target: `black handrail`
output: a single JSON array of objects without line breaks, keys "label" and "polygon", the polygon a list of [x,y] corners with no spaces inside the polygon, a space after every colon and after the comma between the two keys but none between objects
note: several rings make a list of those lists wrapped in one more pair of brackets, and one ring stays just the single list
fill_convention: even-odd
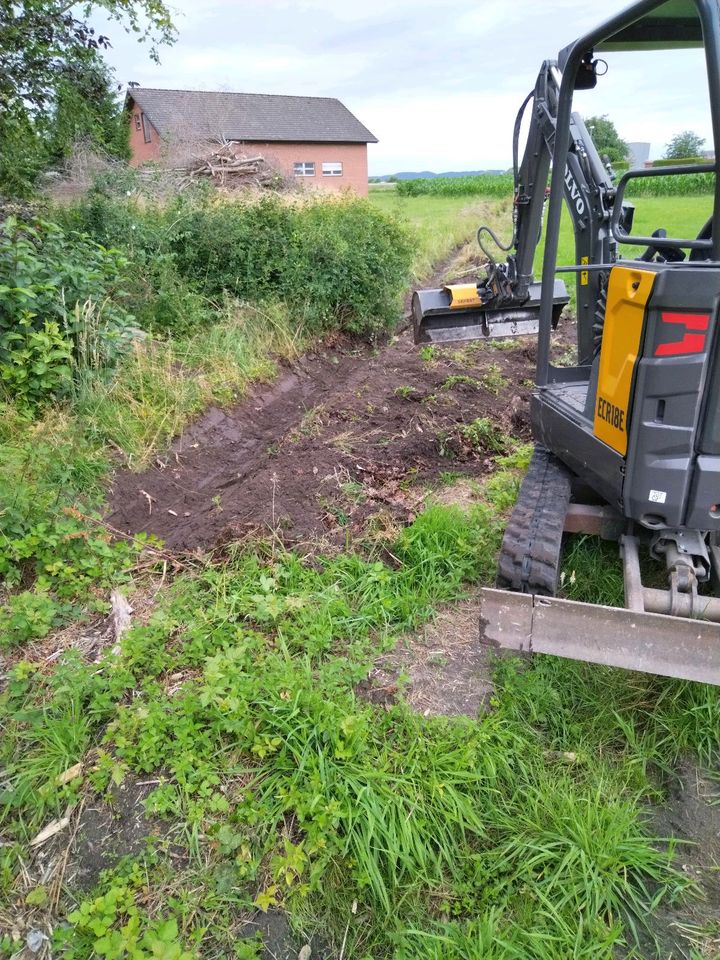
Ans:
[{"label": "black handrail", "polygon": [[626,187],[629,180],[634,179],[663,176],[671,176],[695,173],[716,173],[715,164],[681,164],[627,171],[618,182],[613,207],[611,227],[615,239],[622,243],[646,246],[658,249],[683,248],[687,249],[710,250],[713,246],[713,239],[692,239],[648,236],[635,236],[627,233],[621,223],[622,207]]}]

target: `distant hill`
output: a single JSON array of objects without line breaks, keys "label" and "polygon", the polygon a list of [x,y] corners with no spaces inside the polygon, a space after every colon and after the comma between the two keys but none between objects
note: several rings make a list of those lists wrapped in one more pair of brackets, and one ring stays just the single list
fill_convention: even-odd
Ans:
[{"label": "distant hill", "polygon": [[438,173],[431,171],[408,172],[408,171],[399,172],[394,174],[371,177],[370,179],[374,181],[384,182],[394,178],[398,180],[430,179],[439,177],[446,178],[451,178],[469,176],[488,175],[486,174],[499,175],[506,171],[502,169],[487,169],[485,170],[457,171],[450,171]]}]

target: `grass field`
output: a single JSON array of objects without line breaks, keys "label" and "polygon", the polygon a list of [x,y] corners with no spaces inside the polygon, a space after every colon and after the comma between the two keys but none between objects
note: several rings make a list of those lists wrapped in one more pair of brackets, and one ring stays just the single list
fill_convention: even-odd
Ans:
[{"label": "grass field", "polygon": [[434,264],[443,259],[454,248],[468,241],[480,224],[490,221],[501,226],[506,218],[509,222],[511,202],[469,197],[438,197],[434,196],[406,197],[398,196],[394,190],[370,186],[369,198],[379,209],[399,217],[414,226],[418,240],[417,251],[413,267],[414,276],[419,279],[427,275]]},{"label": "grass field", "polygon": [[[712,207],[712,196],[699,196],[697,197],[656,197],[638,198],[634,200],[635,212],[632,232],[636,235],[651,235],[655,229],[662,227],[666,229],[668,237],[695,238],[710,215]],[[558,249],[558,265],[576,264],[572,223],[565,207],[561,223],[561,232]],[[640,248],[620,245],[620,254],[627,259],[643,250]],[[542,268],[543,244],[538,249],[535,260],[536,276],[540,276]]]},{"label": "grass field", "polygon": [[[443,252],[467,240],[482,223],[489,222],[500,230],[500,239],[508,239],[511,230],[509,201],[485,200],[475,197],[452,197],[425,195],[416,197],[398,196],[394,190],[371,186],[369,195],[372,203],[382,210],[399,216],[414,226],[418,231],[419,240],[414,270],[417,279],[426,275],[431,265],[443,256]],[[710,215],[712,198],[708,196],[692,197],[657,197],[637,198],[634,202],[636,209],[632,232],[649,235],[659,227],[665,227],[669,236],[684,237],[695,237]],[[563,209],[557,265],[575,264],[575,252],[571,221],[566,209]],[[536,277],[541,275],[544,244],[540,242],[536,253],[535,264]],[[621,254],[627,258],[640,251],[639,247],[621,247]]]}]

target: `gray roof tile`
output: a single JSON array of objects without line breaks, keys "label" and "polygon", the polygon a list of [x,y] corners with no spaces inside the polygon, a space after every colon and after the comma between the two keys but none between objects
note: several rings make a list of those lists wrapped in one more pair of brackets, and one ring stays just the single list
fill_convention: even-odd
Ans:
[{"label": "gray roof tile", "polygon": [[127,96],[138,104],[162,137],[186,140],[198,137],[245,141],[343,142],[377,142],[376,138],[338,99],[331,98],[202,91],[171,90],[139,87],[128,90]]}]

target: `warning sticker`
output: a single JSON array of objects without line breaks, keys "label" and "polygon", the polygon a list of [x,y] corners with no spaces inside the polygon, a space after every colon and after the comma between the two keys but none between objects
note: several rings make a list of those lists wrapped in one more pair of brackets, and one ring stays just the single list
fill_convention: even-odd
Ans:
[{"label": "warning sticker", "polygon": [[[589,279],[589,274],[587,270],[582,270],[580,273],[580,285],[588,285]],[[589,256],[582,256],[580,259],[581,265],[588,265],[589,261]]]},{"label": "warning sticker", "polygon": [[666,503],[667,491],[656,490],[652,489],[654,490],[650,490],[649,501],[662,504]]}]

